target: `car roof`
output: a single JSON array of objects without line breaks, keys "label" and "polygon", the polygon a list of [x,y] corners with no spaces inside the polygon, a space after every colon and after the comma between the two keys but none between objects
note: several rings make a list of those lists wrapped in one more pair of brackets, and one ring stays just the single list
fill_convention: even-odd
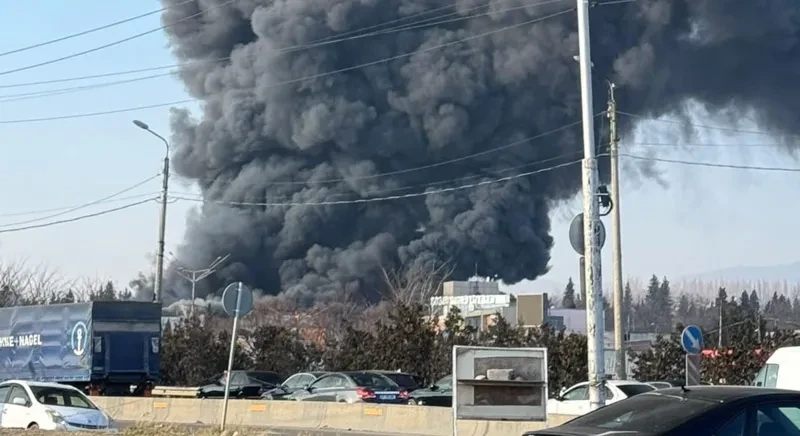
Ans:
[{"label": "car roof", "polygon": [[347,371],[339,372],[339,374],[343,374],[348,376],[364,374],[371,374],[384,375],[384,372],[380,371],[364,370],[366,371]]},{"label": "car roof", "polygon": [[728,402],[746,398],[763,397],[778,399],[782,398],[800,400],[800,392],[788,390],[750,386],[691,386],[684,388],[669,388],[646,393],[641,395],[668,395],[681,396],[685,398],[719,402]]},{"label": "car roof", "polygon": [[47,382],[28,381],[22,380],[8,380],[0,383],[0,385],[15,384],[26,385],[30,387],[37,387],[60,388],[64,388],[74,390],[78,390],[71,386],[57,383]]},{"label": "car roof", "polygon": [[614,386],[635,385],[646,385],[646,383],[638,382],[640,381],[628,380],[615,380],[611,379],[613,380],[606,380],[606,384],[612,385]]},{"label": "car roof", "polygon": [[391,374],[404,375],[412,375],[409,373],[400,371],[380,370],[368,370],[363,372],[375,373],[385,375]]}]

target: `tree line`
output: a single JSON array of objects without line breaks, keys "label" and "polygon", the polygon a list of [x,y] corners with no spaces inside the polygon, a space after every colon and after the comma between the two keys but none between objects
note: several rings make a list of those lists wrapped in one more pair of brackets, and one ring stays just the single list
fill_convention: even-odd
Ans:
[{"label": "tree line", "polygon": [[[548,349],[550,394],[587,379],[587,344],[585,335],[559,331],[547,325],[536,328],[517,328],[498,314],[493,325],[480,335],[465,323],[455,307],[445,320],[430,319],[422,305],[392,304],[376,323],[360,325],[344,320],[334,328],[328,328],[320,338],[310,338],[301,328],[264,324],[243,333],[235,357],[235,368],[277,372],[285,377],[299,371],[328,370],[339,371],[373,369],[400,370],[421,376],[429,383],[451,372],[452,345],[477,345],[503,347],[544,347]],[[714,355],[702,358],[702,376],[705,381],[716,384],[749,384],[768,357],[777,347],[795,344],[794,332],[769,327],[751,308],[736,301],[729,301],[728,314],[738,322],[725,333],[726,345],[713,349]],[[200,317],[184,318],[165,328],[162,341],[161,368],[164,384],[192,386],[222,373],[226,369],[230,343],[230,332],[224,328],[207,328],[219,319],[210,313]],[[684,380],[684,357],[679,336],[683,326],[678,324],[669,335],[659,336],[649,350],[630,353],[634,378],[641,381]],[[761,322],[761,334],[754,334],[751,323]],[[613,374],[613,368],[606,368],[607,374]]]},{"label": "tree line", "polygon": [[[266,324],[244,332],[241,336],[234,359],[235,368],[278,372],[284,377],[303,371],[333,370],[337,371],[375,369],[400,370],[421,376],[428,384],[451,372],[452,346],[457,345],[482,345],[506,347],[548,347],[550,386],[568,386],[586,379],[586,336],[556,331],[548,326],[527,330],[517,329],[500,316],[485,334],[478,335],[474,328],[465,324],[457,309],[453,308],[445,319],[429,318],[423,305],[399,303],[391,306],[377,322],[360,326],[344,319],[335,328],[327,328],[321,338],[311,338],[300,328]],[[207,328],[216,322],[215,315],[207,313],[202,316],[184,318],[164,328],[162,337],[161,356],[161,371],[164,384],[184,386],[196,385],[221,373],[226,369],[230,343],[230,332],[224,328]]]},{"label": "tree line", "polygon": [[[479,345],[505,347],[544,347],[548,349],[550,393],[584,380],[587,376],[586,336],[545,326],[528,329],[517,328],[498,314],[495,323],[485,332],[477,332],[466,324],[456,309],[445,320],[430,319],[426,306],[418,303],[432,294],[441,282],[415,280],[398,281],[389,300],[371,306],[345,301],[320,308],[299,307],[278,298],[265,305],[263,301],[244,321],[235,358],[236,368],[276,371],[285,377],[299,371],[377,369],[401,370],[413,373],[431,382],[450,372],[452,345]],[[657,333],[658,337],[648,351],[630,352],[634,377],[641,381],[683,379],[684,362],[678,335],[685,324],[696,324],[703,329],[707,347],[713,354],[703,359],[702,376],[708,383],[747,384],[776,347],[796,344],[794,319],[800,319],[800,298],[774,292],[766,299],[763,290],[729,294],[725,288],[719,288],[715,299],[705,299],[685,293],[675,297],[669,279],[653,276],[643,289],[633,289],[629,283],[625,286],[623,318],[625,331]],[[163,383],[188,386],[197,384],[223,372],[226,367],[230,343],[230,319],[209,310],[199,316],[173,320],[164,327],[161,351]],[[132,299],[131,291],[118,291],[111,282],[87,281],[83,283],[67,282],[45,269],[28,270],[19,264],[0,266],[0,307],[24,305]],[[584,300],[570,279],[564,291],[561,307],[584,308]],[[612,307],[606,302],[606,330],[613,329]]]},{"label": "tree line", "polygon": [[[719,336],[722,335],[722,345],[727,342],[726,334],[730,327],[737,329],[749,329],[758,333],[762,321],[770,328],[780,330],[800,329],[800,294],[790,296],[774,291],[765,298],[764,291],[745,290],[737,294],[729,294],[725,287],[718,288],[715,298],[708,299],[689,293],[674,294],[669,280],[665,277],[660,279],[654,274],[644,289],[634,290],[629,282],[624,287],[622,313],[623,330],[627,332],[650,333],[669,335],[677,325],[698,325],[711,334],[711,338],[719,346]],[[570,309],[585,309],[585,300],[576,289],[576,285],[570,278],[562,295],[560,307]],[[609,302],[610,292],[607,292],[604,300],[606,331],[613,330],[613,307]],[[741,318],[741,311],[751,313],[758,321],[749,322]]]}]

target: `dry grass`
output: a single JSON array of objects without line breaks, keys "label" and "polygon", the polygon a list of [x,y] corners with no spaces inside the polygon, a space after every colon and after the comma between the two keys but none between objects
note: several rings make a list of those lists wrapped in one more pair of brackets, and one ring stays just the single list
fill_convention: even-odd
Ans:
[{"label": "dry grass", "polygon": [[[205,427],[207,428],[165,424],[160,425],[144,425],[125,429],[115,434],[121,436],[262,436],[273,435],[276,433],[266,430],[240,429],[233,428],[227,429],[223,432],[216,428]],[[0,430],[0,435],[5,436],[52,436],[57,433],[44,431],[14,430]],[[113,433],[83,432],[69,432],[69,436],[95,436]]]}]

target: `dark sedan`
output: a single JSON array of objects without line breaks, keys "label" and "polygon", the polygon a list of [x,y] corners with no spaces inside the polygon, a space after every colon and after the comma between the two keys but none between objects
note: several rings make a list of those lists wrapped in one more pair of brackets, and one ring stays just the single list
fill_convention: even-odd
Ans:
[{"label": "dark sedan", "polygon": [[686,388],[674,388],[652,391],[612,404],[576,418],[563,425],[543,430],[527,432],[523,436],[565,436],[615,434],[637,436],[800,436],[800,392],[740,386],[698,386]]},{"label": "dark sedan", "polygon": [[292,394],[304,390],[316,380],[328,372],[302,372],[291,376],[283,382],[280,386],[264,389],[261,394],[261,399],[272,400],[291,399]]},{"label": "dark sedan", "polygon": [[408,392],[400,387],[389,378],[379,373],[366,371],[359,371],[355,372],[348,372],[330,373],[322,376],[303,391],[296,392],[290,397],[299,401],[325,401],[355,403],[365,402],[369,403],[402,404],[406,403],[408,399]]},{"label": "dark sedan", "polygon": [[452,407],[452,376],[448,375],[438,380],[430,387],[416,390],[410,393],[409,397],[408,404],[413,405],[423,405],[448,407]]},{"label": "dark sedan", "polygon": [[374,372],[385,376],[410,393],[418,389],[420,389],[423,384],[422,380],[418,377],[411,374],[397,371],[376,370],[372,370],[368,372]]},{"label": "dark sedan", "polygon": [[[258,398],[262,392],[280,385],[282,381],[280,375],[274,372],[266,371],[232,371],[230,383],[229,396],[232,398]],[[203,398],[219,398],[223,397],[225,392],[226,376],[223,374],[207,381],[199,386],[198,393],[198,397]]]}]

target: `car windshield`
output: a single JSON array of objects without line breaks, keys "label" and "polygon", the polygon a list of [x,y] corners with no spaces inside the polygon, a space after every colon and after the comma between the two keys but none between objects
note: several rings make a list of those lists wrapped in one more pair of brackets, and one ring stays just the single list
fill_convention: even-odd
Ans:
[{"label": "car windshield", "polygon": [[388,389],[396,389],[399,387],[392,380],[380,374],[374,373],[350,373],[349,376],[355,381],[358,386],[371,388]]},{"label": "car windshield", "polygon": [[411,375],[402,373],[390,373],[385,376],[389,378],[394,382],[401,387],[408,389],[415,389],[419,387],[419,386],[415,379]]},{"label": "car windshield", "polygon": [[691,418],[701,414],[715,406],[715,402],[689,399],[669,395],[657,394],[639,395],[638,396],[611,404],[570,421],[567,425],[571,427],[584,427],[620,431],[640,432],[645,434],[662,432],[673,428]]},{"label": "car windshield", "polygon": [[641,385],[635,384],[625,384],[616,386],[621,391],[628,397],[632,397],[637,395],[656,390],[653,386],[642,384]]},{"label": "car windshield", "polygon": [[45,405],[79,408],[84,409],[98,409],[86,396],[84,396],[81,392],[71,389],[51,387],[35,386],[29,386],[38,402]]},{"label": "car windshield", "polygon": [[438,380],[434,383],[434,385],[440,388],[450,388],[452,384],[452,375],[447,375]]}]

